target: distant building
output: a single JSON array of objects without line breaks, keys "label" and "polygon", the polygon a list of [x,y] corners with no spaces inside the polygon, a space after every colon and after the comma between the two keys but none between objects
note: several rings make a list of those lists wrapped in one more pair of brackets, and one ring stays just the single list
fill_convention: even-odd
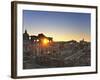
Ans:
[{"label": "distant building", "polygon": [[28,34],[26,29],[24,34],[23,32],[23,40],[29,40],[29,34]]},{"label": "distant building", "polygon": [[88,42],[84,40],[84,37],[81,41],[80,39],[80,44],[87,44]]},{"label": "distant building", "polygon": [[37,41],[42,42],[43,39],[48,39],[50,43],[52,40],[53,42],[53,38],[51,37],[46,37],[43,33],[39,34],[38,35],[38,36],[33,35],[29,36],[29,34],[28,34],[26,29],[24,34],[23,32],[23,40],[30,40],[34,42],[35,42]]},{"label": "distant building", "polygon": [[[36,56],[45,55],[50,55],[48,54],[55,55],[51,53],[53,53],[53,49],[52,45],[53,39],[52,37],[48,37],[46,36],[42,33],[41,33],[36,36],[37,35],[32,35],[30,37],[27,31],[26,29],[25,32],[23,34],[23,51],[24,53],[28,53]],[[47,47],[47,45],[48,45],[48,46]],[[57,46],[57,48],[58,48],[58,47]],[[57,50],[57,52],[58,52],[58,51]]]},{"label": "distant building", "polygon": [[53,38],[51,37],[47,37],[42,33],[40,34],[38,34],[38,38],[41,43],[43,39],[48,39],[50,43],[52,40],[53,42]]},{"label": "distant building", "polygon": [[50,43],[51,42],[53,41],[53,38],[51,37],[47,37]]},{"label": "distant building", "polygon": [[30,37],[31,41],[36,42],[38,41],[38,36],[33,35],[31,36]]}]

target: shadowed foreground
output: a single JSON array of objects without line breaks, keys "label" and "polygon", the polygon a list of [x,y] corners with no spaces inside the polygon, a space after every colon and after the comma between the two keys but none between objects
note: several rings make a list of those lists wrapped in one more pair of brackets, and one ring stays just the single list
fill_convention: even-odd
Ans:
[{"label": "shadowed foreground", "polygon": [[32,43],[31,41],[24,41],[23,52],[23,69],[27,69],[42,68],[47,68],[62,67],[70,67],[85,66],[90,66],[91,59],[90,55],[91,57],[90,46],[90,42],[83,41],[77,42],[73,40],[72,41],[62,42],[53,42],[48,45],[42,46],[37,42],[33,44]]}]

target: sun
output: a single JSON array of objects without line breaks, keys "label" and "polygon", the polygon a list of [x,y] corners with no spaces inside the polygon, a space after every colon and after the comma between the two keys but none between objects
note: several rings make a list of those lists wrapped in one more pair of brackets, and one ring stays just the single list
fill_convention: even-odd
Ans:
[{"label": "sun", "polygon": [[43,38],[43,44],[46,45],[49,43],[49,40],[45,38],[44,40]]}]

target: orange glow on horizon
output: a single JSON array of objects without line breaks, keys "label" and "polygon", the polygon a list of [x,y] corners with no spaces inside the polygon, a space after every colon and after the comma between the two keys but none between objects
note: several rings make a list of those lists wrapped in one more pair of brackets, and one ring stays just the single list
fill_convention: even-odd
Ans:
[{"label": "orange glow on horizon", "polygon": [[[62,35],[63,34],[52,32],[51,33],[47,32],[49,33],[44,33],[44,35],[48,37],[52,37],[53,39],[53,41],[67,41],[74,40],[78,41],[78,42],[84,38],[85,41],[91,42],[91,35],[84,34],[83,36],[83,33],[78,34],[70,33],[66,33]],[[44,40],[43,43],[46,44],[50,41],[48,41]],[[29,34],[33,34],[35,33],[31,33]],[[40,34],[38,33],[34,35]]]},{"label": "orange glow on horizon", "polygon": [[91,36],[86,34],[85,33],[83,37],[83,34],[67,34],[63,35],[57,34],[59,35],[55,34],[56,35],[49,34],[51,35],[48,34],[47,36],[52,36],[53,37],[53,41],[67,41],[74,40],[78,41],[78,42],[84,38],[85,41],[91,42]]},{"label": "orange glow on horizon", "polygon": [[79,42],[80,40],[84,39],[86,41],[90,42],[91,41],[90,37],[87,36],[85,37],[73,36],[71,36],[67,37],[69,36],[65,37],[67,36],[63,37],[65,36],[61,36],[59,37],[61,38],[57,37],[52,40],[57,41],[66,41],[75,40]]}]

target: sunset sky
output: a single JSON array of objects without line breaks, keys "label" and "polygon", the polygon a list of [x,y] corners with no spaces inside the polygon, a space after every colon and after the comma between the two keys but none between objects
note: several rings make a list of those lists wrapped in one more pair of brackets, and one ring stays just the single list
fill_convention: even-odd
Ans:
[{"label": "sunset sky", "polygon": [[91,24],[91,15],[88,13],[79,13],[63,12],[59,12],[43,11],[39,11],[27,10],[23,10],[23,34],[25,30],[26,29],[30,36],[31,35],[39,35],[37,34],[42,33],[48,37],[53,37],[53,40],[56,41],[63,41],[76,40],[78,41],[84,38],[86,41],[90,41]]}]

